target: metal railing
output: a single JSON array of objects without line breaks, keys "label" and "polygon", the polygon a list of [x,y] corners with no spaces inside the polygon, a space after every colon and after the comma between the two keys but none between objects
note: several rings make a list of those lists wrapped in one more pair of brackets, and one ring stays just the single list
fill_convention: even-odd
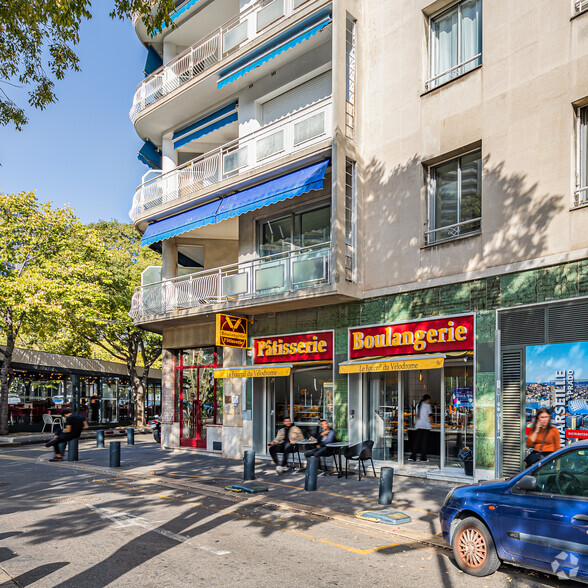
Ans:
[{"label": "metal railing", "polygon": [[[477,232],[480,230],[481,217],[471,219],[450,225],[448,225],[425,231],[425,236],[426,244],[433,244],[456,238],[457,237]],[[466,228],[467,225],[473,225],[472,227]]]},{"label": "metal railing", "polygon": [[575,10],[576,14],[578,14],[583,11],[588,9],[588,0],[576,0],[575,3]]},{"label": "metal railing", "polygon": [[220,303],[255,299],[277,294],[286,294],[330,283],[331,248],[329,242],[264,257],[246,262],[229,265],[138,287],[133,295],[129,316],[136,320],[149,316],[163,315],[170,312],[200,307]]},{"label": "metal railing", "polygon": [[172,202],[199,190],[213,186],[221,181],[285,156],[307,147],[332,135],[332,102],[330,96],[310,106],[267,125],[248,135],[230,142],[214,150],[189,161],[166,173],[159,173],[156,177],[142,183],[135,192],[129,216],[133,221],[139,215],[153,207]]},{"label": "metal railing", "polygon": [[[481,64],[481,58],[482,54],[481,52],[462,62],[427,80],[425,87],[426,90],[432,89],[445,82],[469,71],[480,64],[475,64],[469,69],[465,69],[465,66],[479,59]],[[447,80],[440,80],[446,76],[449,76]]]},{"label": "metal railing", "polygon": [[584,186],[576,189],[574,193],[574,206],[583,206],[588,204],[588,186]]},{"label": "metal railing", "polygon": [[149,106],[199,75],[221,61],[225,57],[236,50],[250,43],[267,30],[290,16],[307,3],[296,0],[260,0],[256,3],[181,53],[147,77],[137,87],[129,114],[131,121],[134,122],[141,112]]}]

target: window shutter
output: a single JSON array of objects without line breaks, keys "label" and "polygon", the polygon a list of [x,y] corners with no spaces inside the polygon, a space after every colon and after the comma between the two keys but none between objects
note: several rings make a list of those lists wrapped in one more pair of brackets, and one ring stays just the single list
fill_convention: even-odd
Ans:
[{"label": "window shutter", "polygon": [[524,434],[525,410],[523,403],[523,396],[522,367],[523,355],[522,350],[502,352],[502,467],[502,476],[512,476],[518,474],[522,467]]}]

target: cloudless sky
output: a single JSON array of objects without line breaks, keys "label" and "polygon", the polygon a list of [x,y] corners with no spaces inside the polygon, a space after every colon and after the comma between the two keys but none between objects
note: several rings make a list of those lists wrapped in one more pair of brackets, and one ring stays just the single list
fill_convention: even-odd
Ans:
[{"label": "cloudless sky", "polygon": [[574,370],[574,380],[588,380],[588,342],[579,342],[575,343],[568,343],[534,346],[526,348],[526,383],[549,382],[555,380],[556,371]]},{"label": "cloudless sky", "polygon": [[[49,201],[60,207],[69,204],[84,223],[114,219],[130,223],[128,215],[135,189],[141,182],[141,177],[149,168],[137,160],[137,153],[143,143],[135,132],[128,115],[136,85],[142,80],[146,52],[129,21],[112,20],[108,15],[113,2],[93,2],[93,19],[82,24],[79,44],[76,51],[80,59],[81,72],[69,72],[64,80],[56,82],[55,92],[59,100],[42,111],[27,108],[28,123],[20,133],[9,127],[0,127],[0,192],[7,193],[36,190],[38,200]],[[5,88],[20,107],[26,104],[26,97],[24,93]]]}]

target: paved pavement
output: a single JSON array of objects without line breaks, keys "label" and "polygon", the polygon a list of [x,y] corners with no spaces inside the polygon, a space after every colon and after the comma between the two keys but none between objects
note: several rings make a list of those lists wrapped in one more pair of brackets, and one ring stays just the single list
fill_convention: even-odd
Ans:
[{"label": "paved pavement", "polygon": [[411,517],[411,523],[395,526],[377,524],[355,518],[357,511],[378,508],[378,478],[319,476],[317,492],[304,492],[304,473],[293,472],[278,476],[268,462],[256,462],[257,483],[267,484],[269,492],[253,495],[228,492],[225,487],[243,480],[243,462],[193,452],[162,450],[149,438],[141,436],[133,447],[122,443],[121,468],[108,468],[109,450],[96,448],[92,441],[80,443],[80,462],[49,463],[50,451],[39,445],[0,450],[0,588],[6,586],[233,586],[298,586],[302,584],[352,586],[362,583],[377,585],[421,586],[423,582],[445,586],[561,586],[565,585],[540,574],[526,574],[506,565],[491,578],[472,578],[459,572],[438,533],[438,510],[451,484],[397,476],[394,481],[393,506]]}]

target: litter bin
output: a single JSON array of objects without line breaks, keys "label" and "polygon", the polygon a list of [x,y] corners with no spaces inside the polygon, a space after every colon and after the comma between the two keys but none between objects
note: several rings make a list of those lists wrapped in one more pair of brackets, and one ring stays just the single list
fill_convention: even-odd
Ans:
[{"label": "litter bin", "polygon": [[464,473],[469,476],[473,476],[473,454],[471,448],[467,447],[462,448],[458,454],[458,457],[462,460],[464,467]]}]

